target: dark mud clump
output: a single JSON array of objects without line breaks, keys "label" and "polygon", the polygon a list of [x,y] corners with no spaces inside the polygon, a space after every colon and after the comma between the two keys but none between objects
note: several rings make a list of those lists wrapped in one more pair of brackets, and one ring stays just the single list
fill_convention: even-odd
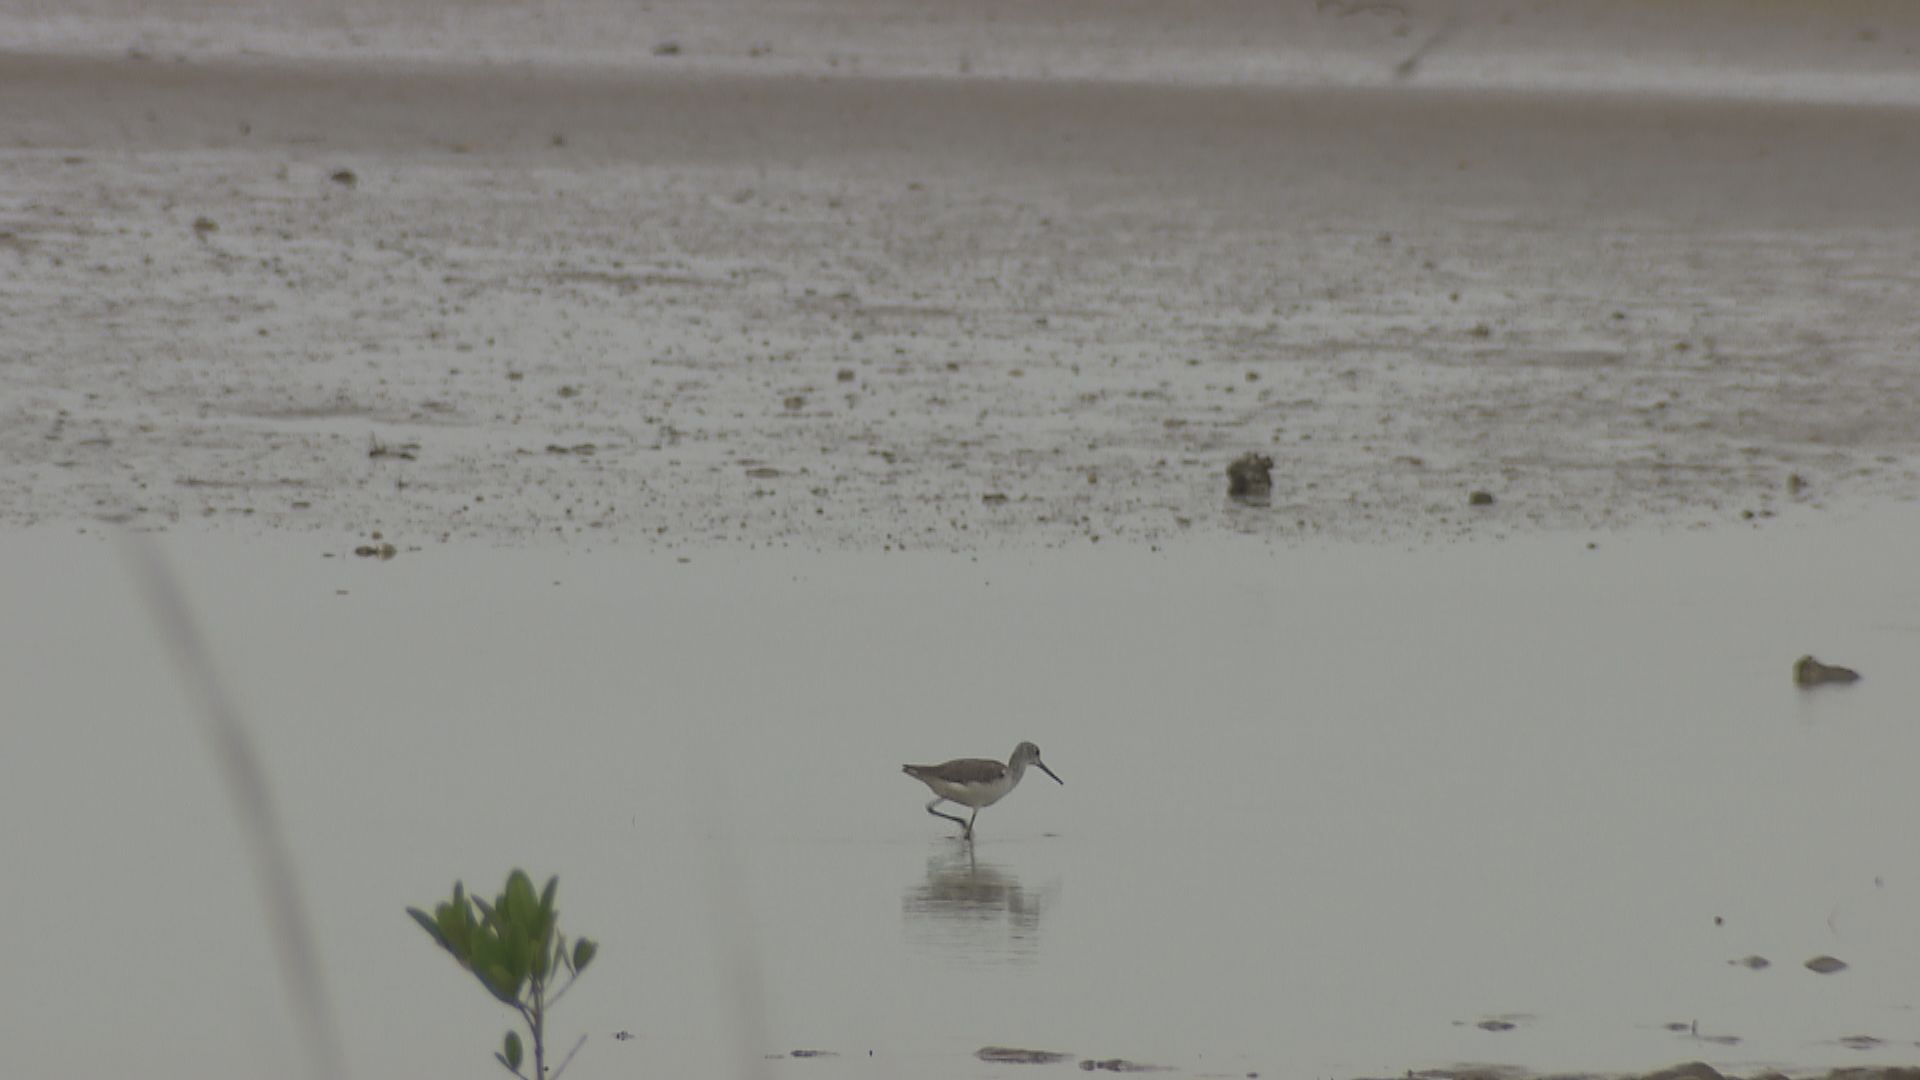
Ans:
[{"label": "dark mud clump", "polygon": [[1105,1060],[1083,1059],[1079,1064],[1079,1068],[1084,1071],[1106,1071],[1120,1073],[1153,1072],[1172,1071],[1171,1067],[1131,1062],[1124,1059],[1114,1058]]},{"label": "dark mud clump", "polygon": [[1227,470],[1230,498],[1242,500],[1263,500],[1271,497],[1272,487],[1271,471],[1273,466],[1273,458],[1253,452],[1248,452],[1231,463]]},{"label": "dark mud clump", "polygon": [[1843,961],[1829,955],[1824,954],[1807,960],[1804,965],[1807,969],[1823,975],[1837,973],[1846,969],[1848,965]]},{"label": "dark mud clump", "polygon": [[1855,670],[1841,666],[1824,664],[1811,655],[1804,655],[1793,665],[1794,681],[1797,686],[1805,688],[1829,684],[1847,685],[1858,681],[1861,677]]},{"label": "dark mud clump", "polygon": [[[1725,1074],[1705,1063],[1694,1061],[1639,1075],[1614,1078],[1609,1080],[1785,1080],[1783,1074],[1769,1069],[1747,1075]],[[1543,1076],[1515,1068],[1498,1066],[1483,1066],[1463,1069],[1440,1069],[1409,1072],[1402,1080],[1546,1080]],[[1911,1066],[1836,1067],[1824,1074],[1806,1077],[1801,1080],[1920,1080],[1920,1067]],[[1551,1080],[1602,1080],[1598,1074],[1554,1073]]]},{"label": "dark mud clump", "polygon": [[371,543],[358,546],[353,549],[353,553],[357,556],[365,558],[376,558],[382,561],[390,560],[398,554],[398,550],[392,543],[385,541],[382,532],[375,531],[370,534]]},{"label": "dark mud clump", "polygon": [[1498,1033],[1511,1031],[1525,1024],[1529,1024],[1537,1019],[1533,1014],[1523,1013],[1509,1013],[1500,1015],[1484,1016],[1477,1020],[1453,1020],[1453,1025],[1457,1027],[1473,1027],[1483,1031]]},{"label": "dark mud clump", "polygon": [[1006,1047],[988,1046],[977,1051],[975,1056],[982,1061],[997,1063],[1026,1064],[1053,1064],[1072,1059],[1072,1055],[1064,1053]]}]

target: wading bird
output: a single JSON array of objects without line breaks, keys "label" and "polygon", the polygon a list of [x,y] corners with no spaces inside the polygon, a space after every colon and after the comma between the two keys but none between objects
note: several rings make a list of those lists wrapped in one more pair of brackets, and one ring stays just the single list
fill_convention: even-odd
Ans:
[{"label": "wading bird", "polygon": [[[1028,765],[1034,765],[1061,785],[1065,783],[1042,761],[1040,748],[1032,742],[1021,742],[1007,763],[984,759],[958,759],[935,765],[903,765],[904,772],[927,785],[938,796],[926,806],[927,813],[963,825],[963,838],[971,840],[974,821],[980,809],[998,802],[1018,785]],[[936,809],[943,800],[974,808],[973,813],[966,821]]]}]

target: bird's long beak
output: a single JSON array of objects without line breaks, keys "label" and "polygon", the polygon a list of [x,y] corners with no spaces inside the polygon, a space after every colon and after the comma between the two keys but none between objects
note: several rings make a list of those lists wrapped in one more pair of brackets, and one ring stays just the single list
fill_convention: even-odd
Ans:
[{"label": "bird's long beak", "polygon": [[1064,785],[1064,782],[1042,761],[1035,758],[1034,765],[1053,779],[1059,784]]}]

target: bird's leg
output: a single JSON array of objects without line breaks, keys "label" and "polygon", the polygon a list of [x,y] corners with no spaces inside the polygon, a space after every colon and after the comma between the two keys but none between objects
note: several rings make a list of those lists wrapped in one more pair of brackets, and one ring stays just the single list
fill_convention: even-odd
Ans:
[{"label": "bird's leg", "polygon": [[972,840],[973,823],[977,817],[979,808],[976,807],[966,823],[964,828],[963,837],[968,840]]},{"label": "bird's leg", "polygon": [[941,812],[935,808],[946,800],[942,798],[936,798],[926,805],[926,810],[930,814],[967,827],[970,832],[970,823],[964,821],[956,816]]}]

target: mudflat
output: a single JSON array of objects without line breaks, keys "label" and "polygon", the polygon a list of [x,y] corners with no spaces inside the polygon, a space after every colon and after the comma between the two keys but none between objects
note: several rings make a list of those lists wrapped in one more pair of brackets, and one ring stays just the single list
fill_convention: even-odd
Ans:
[{"label": "mudflat", "polygon": [[[0,315],[9,327],[0,451],[0,520],[17,524],[111,513],[240,521],[249,529],[379,530],[411,540],[582,536],[652,545],[1021,546],[1218,531],[1413,539],[1523,530],[1761,521],[1799,506],[1914,492],[1920,277],[1920,125],[1904,107],[1504,92],[645,71],[583,66],[9,55],[0,58],[0,174]],[[1226,500],[1226,465],[1249,450],[1275,459],[1272,499],[1252,507]]]}]

